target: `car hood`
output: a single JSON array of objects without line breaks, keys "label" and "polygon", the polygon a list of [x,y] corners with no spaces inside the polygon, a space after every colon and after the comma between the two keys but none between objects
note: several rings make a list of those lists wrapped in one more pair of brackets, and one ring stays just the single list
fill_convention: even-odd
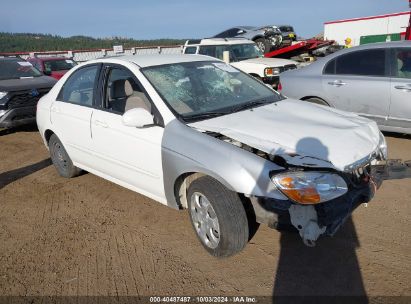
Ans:
[{"label": "car hood", "polygon": [[4,91],[8,92],[15,91],[29,90],[34,88],[36,89],[47,88],[51,88],[57,82],[54,78],[46,76],[39,76],[41,77],[26,78],[18,79],[14,79],[0,80],[0,91]]},{"label": "car hood", "polygon": [[269,67],[279,67],[292,64],[294,65],[298,65],[299,64],[295,61],[286,59],[272,58],[267,58],[261,57],[259,58],[255,58],[239,61],[242,63],[246,63],[261,64],[265,65]]},{"label": "car hood", "polygon": [[380,138],[380,133],[375,122],[357,115],[323,106],[309,104],[309,103],[290,99],[286,99],[272,104],[210,119],[189,124],[190,126],[203,132],[215,132],[269,154],[282,156],[288,163],[301,166],[334,168],[341,171],[346,170],[353,164],[375,152],[378,146]]}]

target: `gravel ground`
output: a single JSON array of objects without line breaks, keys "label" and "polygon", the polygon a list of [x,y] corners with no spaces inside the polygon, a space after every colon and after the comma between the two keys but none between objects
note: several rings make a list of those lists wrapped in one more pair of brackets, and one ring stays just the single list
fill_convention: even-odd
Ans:
[{"label": "gravel ground", "polygon": [[[129,295],[254,295],[350,295],[367,296],[370,302],[378,302],[378,296],[411,296],[411,222],[411,179],[386,181],[368,207],[360,206],[352,217],[334,237],[320,240],[315,248],[305,247],[297,234],[277,232],[262,225],[242,254],[226,259],[216,259],[208,255],[198,242],[189,222],[187,211],[175,211],[147,198],[90,174],[68,180],[60,177],[50,162],[48,153],[35,129],[26,128],[15,130],[0,130],[0,295],[70,295],[110,295],[114,296]],[[386,134],[391,158],[411,159],[411,137]]]}]

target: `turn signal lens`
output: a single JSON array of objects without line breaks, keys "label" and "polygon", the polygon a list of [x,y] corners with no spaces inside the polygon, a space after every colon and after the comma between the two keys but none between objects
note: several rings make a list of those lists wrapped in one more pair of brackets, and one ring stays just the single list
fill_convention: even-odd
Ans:
[{"label": "turn signal lens", "polygon": [[334,199],[346,193],[348,189],[346,183],[339,175],[326,172],[292,172],[288,173],[284,173],[273,176],[272,180],[280,191],[291,200],[297,203],[304,204],[315,204],[320,203]]},{"label": "turn signal lens", "polygon": [[272,76],[280,74],[280,68],[265,68],[264,72],[265,76]]},{"label": "turn signal lens", "polygon": [[265,75],[268,76],[272,76],[273,74],[273,69],[271,68],[266,68],[265,71]]}]

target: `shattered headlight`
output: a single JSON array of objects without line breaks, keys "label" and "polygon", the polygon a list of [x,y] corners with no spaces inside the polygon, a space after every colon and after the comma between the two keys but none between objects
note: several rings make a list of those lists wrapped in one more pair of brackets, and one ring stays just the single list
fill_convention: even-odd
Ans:
[{"label": "shattered headlight", "polygon": [[339,175],[327,172],[305,172],[288,172],[275,175],[272,176],[272,180],[279,190],[291,200],[300,204],[315,204],[325,202],[336,198],[345,194],[348,189],[347,185],[343,178]]},{"label": "shattered headlight", "polygon": [[379,143],[378,147],[381,153],[385,160],[388,156],[388,149],[386,141],[384,136],[381,131],[380,134]]}]

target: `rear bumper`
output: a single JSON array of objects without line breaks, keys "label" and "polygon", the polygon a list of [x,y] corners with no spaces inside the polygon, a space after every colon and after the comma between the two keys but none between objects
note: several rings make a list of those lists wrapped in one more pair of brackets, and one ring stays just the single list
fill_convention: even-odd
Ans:
[{"label": "rear bumper", "polygon": [[36,106],[32,106],[28,107],[24,107],[11,109],[7,111],[4,115],[0,117],[0,127],[3,128],[9,128],[18,126],[23,125],[32,124],[36,122]]}]

